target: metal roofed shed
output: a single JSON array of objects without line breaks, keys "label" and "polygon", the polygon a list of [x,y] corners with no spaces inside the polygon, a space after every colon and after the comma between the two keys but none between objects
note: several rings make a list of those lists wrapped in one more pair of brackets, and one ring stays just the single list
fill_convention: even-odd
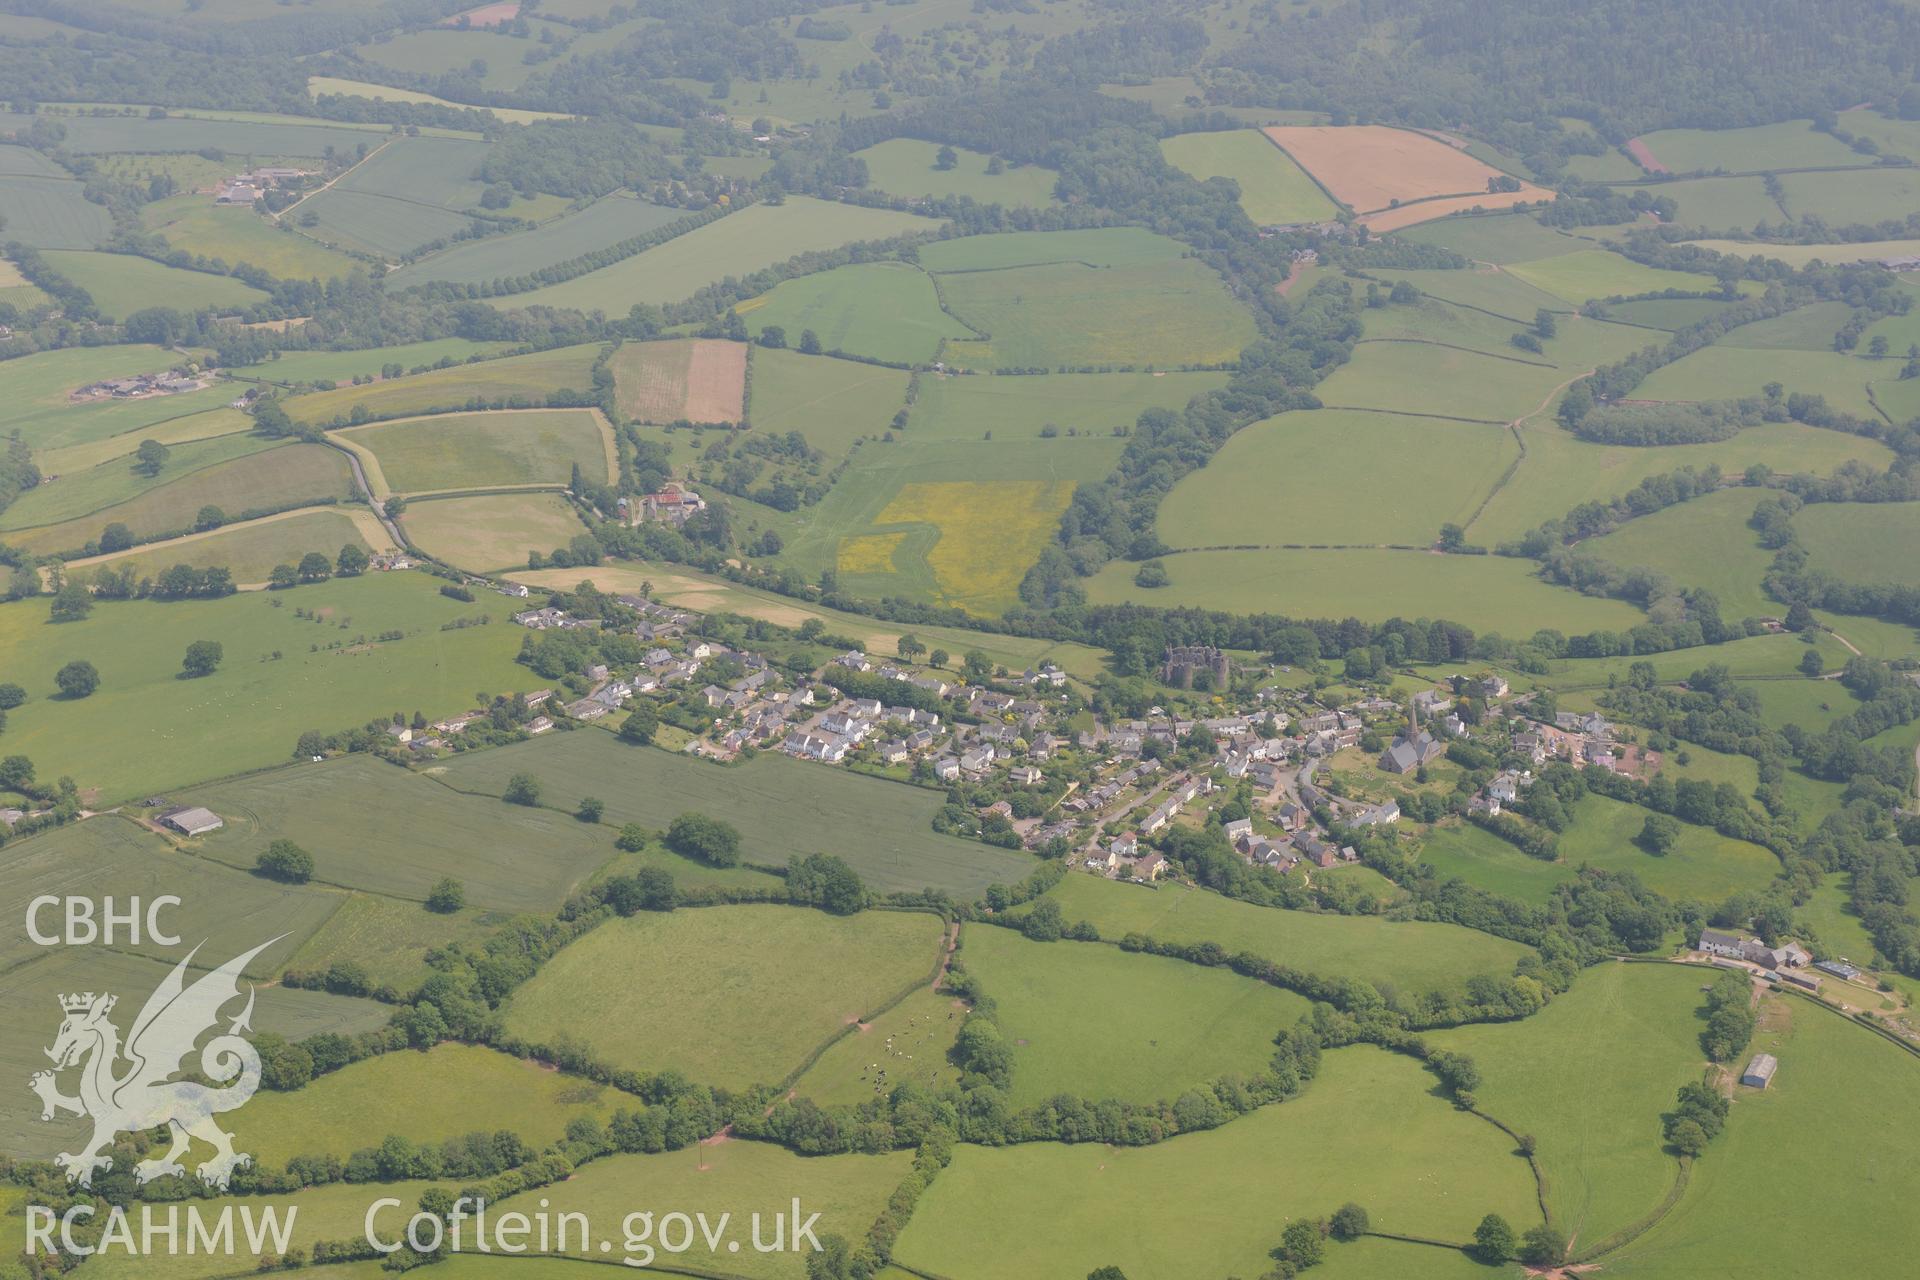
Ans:
[{"label": "metal roofed shed", "polygon": [[1778,1064],[1775,1056],[1765,1053],[1758,1053],[1751,1059],[1740,1078],[1740,1084],[1759,1089],[1767,1088],[1777,1069]]},{"label": "metal roofed shed", "polygon": [[222,828],[225,822],[218,815],[203,807],[196,806],[176,810],[165,815],[160,819],[165,825],[186,836],[199,836]]}]

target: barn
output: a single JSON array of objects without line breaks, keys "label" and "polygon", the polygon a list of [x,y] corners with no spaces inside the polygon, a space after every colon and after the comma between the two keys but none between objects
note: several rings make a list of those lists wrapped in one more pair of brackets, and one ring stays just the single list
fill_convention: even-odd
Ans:
[{"label": "barn", "polygon": [[1767,1088],[1777,1069],[1777,1061],[1773,1055],[1759,1052],[1750,1060],[1740,1079],[1740,1084],[1759,1089]]},{"label": "barn", "polygon": [[197,836],[221,829],[224,825],[223,819],[204,807],[195,806],[172,811],[161,818],[162,823],[183,835]]}]

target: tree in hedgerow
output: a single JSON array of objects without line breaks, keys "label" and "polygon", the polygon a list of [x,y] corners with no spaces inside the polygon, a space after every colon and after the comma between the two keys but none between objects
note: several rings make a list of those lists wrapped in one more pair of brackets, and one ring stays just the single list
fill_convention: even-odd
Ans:
[{"label": "tree in hedgerow", "polygon": [[1120,1267],[1109,1265],[1100,1267],[1087,1274],[1087,1280],[1128,1280]]},{"label": "tree in hedgerow", "polygon": [[10,710],[23,704],[26,700],[27,696],[23,687],[15,682],[0,683],[0,711]]},{"label": "tree in hedgerow", "polygon": [[950,171],[956,168],[958,161],[958,154],[951,145],[942,145],[937,152],[934,168],[940,171]]},{"label": "tree in hedgerow", "polygon": [[140,442],[135,451],[137,469],[149,477],[157,476],[164,466],[170,455],[170,450],[158,440],[147,439]]},{"label": "tree in hedgerow", "polygon": [[290,883],[304,883],[311,879],[314,869],[314,861],[310,853],[288,839],[275,839],[256,861],[256,870],[262,875]]},{"label": "tree in hedgerow", "polygon": [[458,880],[448,877],[442,879],[433,887],[425,901],[425,906],[432,911],[445,914],[459,911],[465,904],[464,888]]},{"label": "tree in hedgerow", "polygon": [[1371,1219],[1364,1207],[1351,1202],[1340,1207],[1331,1217],[1329,1223],[1330,1234],[1337,1240],[1350,1241],[1368,1233]]},{"label": "tree in hedgerow", "polygon": [[271,569],[269,577],[269,585],[274,588],[287,588],[296,585],[299,580],[298,570],[293,565],[285,564],[278,564]]},{"label": "tree in hedgerow", "polygon": [[55,682],[62,695],[69,699],[80,699],[89,696],[98,689],[100,678],[98,672],[91,662],[84,660],[75,660],[66,664],[56,673]]},{"label": "tree in hedgerow", "polygon": [[212,640],[198,640],[187,646],[183,661],[183,671],[185,675],[196,678],[210,675],[217,669],[224,656],[222,643]]},{"label": "tree in hedgerow", "polygon": [[581,821],[587,823],[598,823],[604,813],[605,807],[604,802],[596,797],[589,796],[582,798],[577,807],[575,816]]},{"label": "tree in hedgerow", "polygon": [[334,571],[337,576],[346,577],[357,576],[365,572],[370,564],[370,558],[366,550],[358,544],[349,543],[343,545],[336,559]]},{"label": "tree in hedgerow", "polygon": [[326,580],[332,574],[332,564],[322,552],[308,552],[301,560],[296,570],[301,581],[312,583]]},{"label": "tree in hedgerow", "polygon": [[1542,1224],[1529,1229],[1521,1239],[1518,1255],[1522,1262],[1535,1266],[1555,1265],[1563,1261],[1567,1246],[1565,1238],[1552,1227]]},{"label": "tree in hedgerow", "polygon": [[531,775],[524,773],[513,774],[501,798],[510,803],[526,806],[534,806],[538,804],[541,796],[541,782]]},{"label": "tree in hedgerow", "polygon": [[813,355],[822,354],[822,345],[816,332],[810,328],[804,330],[800,336],[798,349],[802,354]]},{"label": "tree in hedgerow", "polygon": [[59,623],[83,620],[90,614],[94,605],[94,598],[91,592],[79,582],[70,580],[62,585],[54,595],[51,605],[50,620]]},{"label": "tree in hedgerow", "polygon": [[1818,650],[1809,648],[1803,655],[1799,663],[1799,669],[1802,674],[1812,678],[1817,678],[1823,675],[1825,668],[1824,658]]},{"label": "tree in hedgerow", "polygon": [[1502,1217],[1496,1214],[1487,1214],[1474,1231],[1474,1252],[1480,1260],[1492,1266],[1511,1260],[1515,1255],[1517,1244],[1515,1234],[1510,1224]]},{"label": "tree in hedgerow", "polygon": [[666,834],[666,844],[677,852],[715,866],[725,867],[737,865],[740,860],[739,848],[740,838],[738,831],[727,823],[698,813],[686,813],[674,818]]}]

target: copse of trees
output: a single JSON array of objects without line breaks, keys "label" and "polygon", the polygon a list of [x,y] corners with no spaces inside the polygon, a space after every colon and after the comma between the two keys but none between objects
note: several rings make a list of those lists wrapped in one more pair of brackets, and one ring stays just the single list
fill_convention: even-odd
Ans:
[{"label": "copse of trees", "polygon": [[740,858],[740,836],[738,831],[728,823],[702,814],[689,812],[680,815],[671,822],[665,835],[665,843],[676,852],[718,868],[738,865]]}]

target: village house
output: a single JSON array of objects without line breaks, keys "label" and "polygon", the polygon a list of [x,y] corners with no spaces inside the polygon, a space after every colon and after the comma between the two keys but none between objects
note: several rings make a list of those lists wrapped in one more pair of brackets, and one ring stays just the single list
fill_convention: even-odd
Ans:
[{"label": "village house", "polygon": [[933,771],[936,778],[942,781],[952,781],[958,779],[961,773],[961,761],[955,756],[942,756],[933,763]]},{"label": "village house", "polygon": [[553,721],[545,715],[541,715],[529,720],[526,725],[527,732],[532,735],[537,735],[549,731],[553,728]]},{"label": "village house", "polygon": [[910,758],[911,752],[905,740],[894,739],[883,742],[877,747],[877,752],[882,762],[890,766],[902,763]]},{"label": "village house", "polygon": [[1038,768],[1028,765],[1020,765],[1013,768],[1009,773],[1010,780],[1017,785],[1024,786],[1037,786],[1044,780],[1044,774]]},{"label": "village house", "polygon": [[1366,807],[1359,811],[1349,823],[1353,826],[1375,826],[1389,824],[1399,820],[1401,813],[1396,801],[1390,800],[1380,804]]},{"label": "village house", "polygon": [[1157,851],[1147,854],[1135,860],[1132,867],[1132,874],[1135,879],[1150,882],[1157,881],[1164,874],[1167,864],[1167,859]]}]

